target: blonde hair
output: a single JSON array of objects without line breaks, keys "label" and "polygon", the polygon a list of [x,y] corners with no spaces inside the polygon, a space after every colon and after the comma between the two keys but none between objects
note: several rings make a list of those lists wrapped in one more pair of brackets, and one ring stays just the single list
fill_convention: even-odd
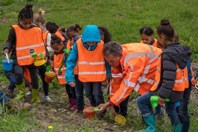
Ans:
[{"label": "blonde hair", "polygon": [[44,11],[41,7],[38,11],[39,12],[35,14],[34,17],[34,23],[38,24],[41,23],[43,25],[45,22],[44,13],[45,15],[45,9]]}]

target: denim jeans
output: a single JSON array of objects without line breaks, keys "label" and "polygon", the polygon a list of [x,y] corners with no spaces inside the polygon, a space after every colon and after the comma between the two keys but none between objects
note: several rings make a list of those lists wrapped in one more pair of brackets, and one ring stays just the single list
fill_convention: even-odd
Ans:
[{"label": "denim jeans", "polygon": [[104,100],[102,88],[102,82],[87,82],[82,84],[84,84],[84,85],[86,96],[89,100],[91,105],[93,106],[97,106],[102,103],[104,103]]},{"label": "denim jeans", "polygon": [[15,75],[13,71],[8,71],[10,72],[5,72],[6,77],[9,81],[10,83],[8,87],[8,89],[13,90],[14,90],[14,89],[16,86],[16,80]]},{"label": "denim jeans", "polygon": [[84,108],[84,87],[82,82],[78,79],[78,75],[75,75],[75,81],[76,85],[75,89],[77,102],[77,107],[78,111],[82,111]]},{"label": "denim jeans", "polygon": [[122,115],[126,117],[127,116],[127,112],[128,102],[130,96],[128,97],[123,101],[121,102],[119,106],[114,106],[115,112]]},{"label": "denim jeans", "polygon": [[181,105],[178,109],[179,113],[178,111],[180,119],[183,126],[182,127],[182,132],[188,132],[190,125],[190,118],[188,109],[189,99],[190,101],[190,96],[192,88],[192,85],[190,80],[189,83],[189,88],[184,91],[184,95],[183,98],[184,96],[182,103],[181,101]]},{"label": "denim jeans", "polygon": [[146,117],[152,114],[153,114],[153,110],[150,102],[150,97],[151,97],[150,93],[145,93],[147,94],[142,95],[137,98],[137,105],[143,117]]},{"label": "denim jeans", "polygon": [[7,101],[8,103],[8,98],[6,96],[3,92],[4,91],[0,90],[0,103],[5,104]]},{"label": "denim jeans", "polygon": [[177,124],[181,124],[180,118],[179,117],[178,110],[177,109],[181,106],[177,105],[178,103],[181,104],[181,102],[177,101],[179,102],[172,103],[174,102],[168,102],[165,104],[166,112],[169,117],[171,121],[171,125],[174,126],[179,125]]},{"label": "denim jeans", "polygon": [[159,116],[163,114],[162,112],[162,108],[159,104],[155,109],[155,113],[154,111],[155,115],[159,115]]},{"label": "denim jeans", "polygon": [[[148,106],[142,106],[143,105],[150,105],[150,97],[151,97],[150,93],[147,93],[143,95],[138,97],[137,100],[137,104],[141,106],[139,106],[138,107],[142,109],[144,109],[139,111],[144,111],[141,113],[144,113],[141,115],[148,115],[152,113],[153,114],[158,115],[162,115],[162,112],[161,107],[159,104],[155,109],[155,111],[153,111],[152,107]],[[148,107],[147,108],[145,111],[144,108],[144,107]],[[147,102],[144,101],[145,99],[146,101]]]}]

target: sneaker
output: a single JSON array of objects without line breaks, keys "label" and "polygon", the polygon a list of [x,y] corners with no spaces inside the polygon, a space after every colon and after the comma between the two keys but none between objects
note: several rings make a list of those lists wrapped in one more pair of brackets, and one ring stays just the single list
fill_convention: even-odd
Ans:
[{"label": "sneaker", "polygon": [[45,96],[44,99],[46,102],[53,102],[53,101],[49,96]]},{"label": "sneaker", "polygon": [[29,91],[24,95],[27,96],[31,96],[32,95],[31,91]]}]

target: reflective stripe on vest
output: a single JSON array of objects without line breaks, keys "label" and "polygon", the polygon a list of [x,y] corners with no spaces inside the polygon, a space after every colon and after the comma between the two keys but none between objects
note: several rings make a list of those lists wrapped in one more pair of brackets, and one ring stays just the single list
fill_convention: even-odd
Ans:
[{"label": "reflective stripe on vest", "polygon": [[106,74],[106,72],[78,72],[78,75],[102,75]]},{"label": "reflective stripe on vest", "polygon": [[89,62],[83,61],[79,61],[78,64],[81,65],[104,65],[106,63],[104,62]]},{"label": "reflective stripe on vest", "polygon": [[98,43],[96,48],[94,51],[90,51],[85,48],[83,43],[81,39],[78,39],[76,42],[77,45],[78,55],[77,65],[78,69],[79,80],[83,82],[97,82],[104,81],[106,78],[106,70],[104,58],[102,52],[104,44],[102,41]]},{"label": "reflective stripe on vest", "polygon": [[111,74],[113,78],[117,78],[122,77],[122,73],[117,73],[119,74]]},{"label": "reflective stripe on vest", "polygon": [[[31,55],[26,55],[28,56],[22,56],[17,58],[17,60],[21,60],[29,58],[33,58],[32,57]],[[45,54],[45,52],[41,52],[44,54]]]}]

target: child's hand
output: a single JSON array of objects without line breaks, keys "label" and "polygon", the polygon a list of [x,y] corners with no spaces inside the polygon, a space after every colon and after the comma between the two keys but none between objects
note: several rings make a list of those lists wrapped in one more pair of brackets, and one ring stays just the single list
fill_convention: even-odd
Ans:
[{"label": "child's hand", "polygon": [[5,48],[3,51],[4,56],[5,55],[9,53],[9,49]]},{"label": "child's hand", "polygon": [[101,104],[98,106],[100,112],[101,112],[105,111],[108,106],[110,106],[110,103],[108,102]]},{"label": "child's hand", "polygon": [[70,82],[68,83],[71,87],[75,87],[75,83],[74,82]]},{"label": "child's hand", "polygon": [[102,82],[102,84],[105,88],[108,84],[110,82],[107,80],[106,80]]},{"label": "child's hand", "polygon": [[158,102],[160,106],[164,106],[165,104],[165,103],[164,99],[161,98],[160,97]]},{"label": "child's hand", "polygon": [[193,85],[194,87],[197,81],[197,79],[195,80],[194,76],[191,80],[192,87]]}]

